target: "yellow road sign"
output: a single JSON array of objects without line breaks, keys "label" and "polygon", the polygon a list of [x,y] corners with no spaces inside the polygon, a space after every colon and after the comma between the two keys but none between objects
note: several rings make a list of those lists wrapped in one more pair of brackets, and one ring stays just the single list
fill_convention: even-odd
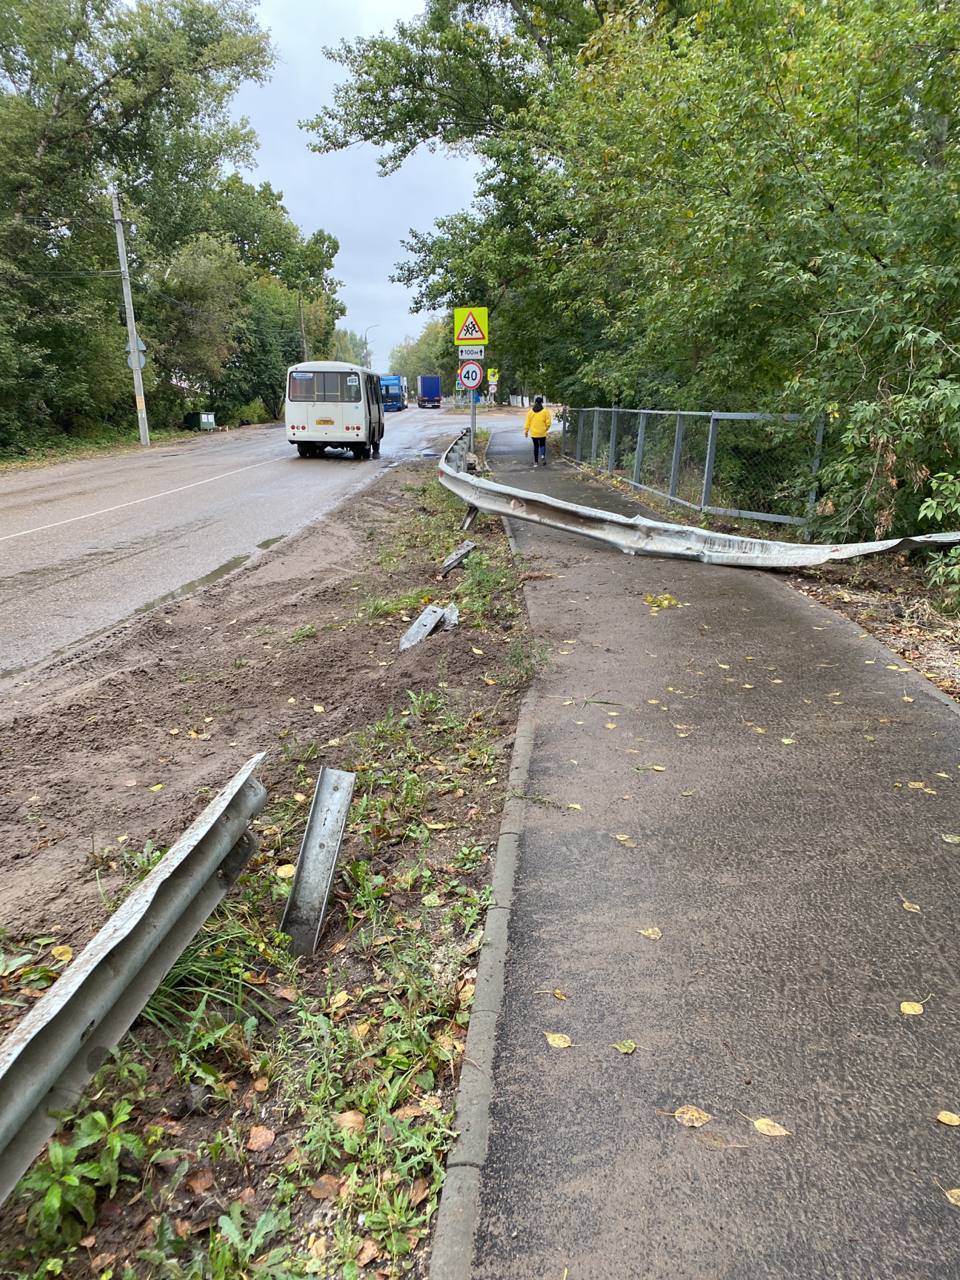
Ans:
[{"label": "yellow road sign", "polygon": [[487,374],[488,382],[493,383],[499,383],[499,368],[488,368]]},{"label": "yellow road sign", "polygon": [[486,344],[489,338],[488,309],[484,307],[462,307],[454,309],[454,340],[456,344],[467,346],[480,346]]}]

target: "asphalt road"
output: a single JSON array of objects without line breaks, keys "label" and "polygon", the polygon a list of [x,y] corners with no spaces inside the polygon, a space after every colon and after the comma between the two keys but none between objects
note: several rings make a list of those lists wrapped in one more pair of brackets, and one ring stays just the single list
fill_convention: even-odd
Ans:
[{"label": "asphalt road", "polygon": [[284,536],[292,535],[371,481],[383,468],[437,448],[459,429],[461,419],[414,408],[388,416],[380,461],[358,462],[348,455],[333,454],[321,459],[299,459],[280,426],[242,429],[152,450],[15,471],[0,477],[0,686],[31,679],[37,668],[141,610],[215,580]]}]

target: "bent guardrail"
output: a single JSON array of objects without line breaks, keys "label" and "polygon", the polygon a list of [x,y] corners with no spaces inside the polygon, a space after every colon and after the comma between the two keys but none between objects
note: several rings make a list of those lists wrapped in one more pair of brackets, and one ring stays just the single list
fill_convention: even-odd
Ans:
[{"label": "bent guardrail", "polygon": [[567,502],[544,493],[521,490],[466,473],[463,469],[468,445],[465,432],[442,455],[439,465],[439,482],[471,508],[504,517],[524,520],[613,545],[627,553],[686,559],[735,567],[781,569],[799,568],[887,551],[960,544],[960,531],[848,544],[797,544],[721,533],[648,519],[639,515],[632,517]]},{"label": "bent guardrail", "polygon": [[266,791],[253,774],[265,756],[261,753],[249,760],[129,896],[47,992],[0,1045],[0,1200],[1,1204],[58,1125],[52,1113],[69,1108],[133,1022],[194,934],[226,894],[257,847],[247,825],[266,803]]}]

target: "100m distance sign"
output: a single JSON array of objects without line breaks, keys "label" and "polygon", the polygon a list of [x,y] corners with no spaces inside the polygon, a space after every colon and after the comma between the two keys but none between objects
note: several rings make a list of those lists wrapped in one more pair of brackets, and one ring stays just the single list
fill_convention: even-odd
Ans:
[{"label": "100m distance sign", "polygon": [[470,360],[461,365],[459,371],[459,378],[464,388],[468,390],[477,390],[483,382],[484,371],[481,365],[476,361]]}]

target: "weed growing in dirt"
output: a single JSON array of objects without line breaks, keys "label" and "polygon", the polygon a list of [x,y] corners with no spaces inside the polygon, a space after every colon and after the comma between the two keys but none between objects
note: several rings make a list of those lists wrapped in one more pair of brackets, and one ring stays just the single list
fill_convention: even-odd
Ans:
[{"label": "weed growing in dirt", "polygon": [[288,638],[289,643],[298,643],[317,637],[317,629],[315,625],[311,624],[305,624],[298,627],[292,632]]},{"label": "weed growing in dirt", "polygon": [[392,597],[369,597],[361,603],[360,613],[363,618],[370,620],[392,617],[417,609],[431,602],[433,596],[415,589]]}]

